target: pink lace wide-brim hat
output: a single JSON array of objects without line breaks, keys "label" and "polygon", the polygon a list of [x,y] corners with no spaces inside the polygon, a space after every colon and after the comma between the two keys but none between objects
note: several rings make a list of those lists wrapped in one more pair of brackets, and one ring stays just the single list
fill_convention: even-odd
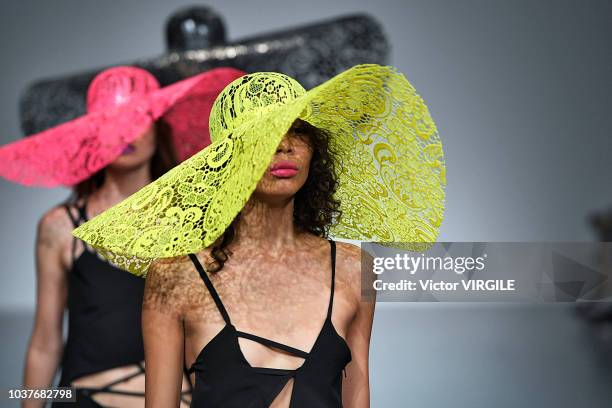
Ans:
[{"label": "pink lace wide-brim hat", "polygon": [[245,74],[233,68],[217,68],[162,88],[152,74],[145,70],[136,67],[122,66],[108,69],[96,76],[89,86],[87,96],[87,114],[73,120],[20,140],[0,147],[0,177],[23,185],[45,187],[72,186],[86,179],[105,167],[121,155],[126,146],[140,136],[157,120],[161,118],[171,127],[173,143],[178,160],[183,161],[210,144],[208,125],[210,110],[218,94],[235,79]]}]

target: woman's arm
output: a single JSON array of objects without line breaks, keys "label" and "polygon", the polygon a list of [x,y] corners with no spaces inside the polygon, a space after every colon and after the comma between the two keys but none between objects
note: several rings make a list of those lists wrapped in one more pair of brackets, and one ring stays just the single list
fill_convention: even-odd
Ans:
[{"label": "woman's arm", "polygon": [[[66,305],[67,287],[67,282],[65,270],[65,263],[62,258],[63,247],[62,242],[70,235],[71,225],[64,208],[55,208],[47,213],[40,221],[38,225],[36,245],[36,266],[37,290],[35,320],[31,337],[26,356],[24,375],[24,388],[40,388],[49,387],[57,370],[61,358],[63,346],[62,330],[63,314]],[[23,406],[29,408],[40,407],[44,405],[44,400],[34,400],[24,402]]]},{"label": "woman's arm", "polygon": [[159,408],[179,407],[183,376],[184,356],[184,339],[182,314],[178,307],[179,299],[175,298],[176,290],[176,283],[173,279],[172,267],[170,263],[157,262],[153,264],[149,269],[146,280],[142,317],[142,324],[145,352],[145,402],[146,408]]},{"label": "woman's arm", "polygon": [[[369,373],[369,351],[375,304],[375,297],[373,292],[371,299],[362,299],[361,284],[361,255],[359,249],[350,251],[348,258],[349,274],[353,295],[358,303],[354,318],[349,327],[347,334],[347,342],[351,351],[352,360],[346,367],[346,378],[343,378],[343,407],[348,408],[370,408]],[[367,255],[363,262],[371,262],[371,258]]]}]

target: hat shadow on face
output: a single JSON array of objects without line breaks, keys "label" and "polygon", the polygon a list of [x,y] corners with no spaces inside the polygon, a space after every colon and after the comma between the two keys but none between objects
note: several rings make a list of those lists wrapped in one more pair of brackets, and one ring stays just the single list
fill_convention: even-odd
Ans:
[{"label": "hat shadow on face", "polygon": [[[301,120],[297,119],[294,123],[289,131],[283,137],[271,162],[263,176],[259,181],[251,198],[263,202],[268,202],[275,205],[282,202],[286,202],[294,197],[305,185],[309,176],[313,157],[313,152],[309,135],[297,133],[296,129],[300,124]],[[285,168],[277,169],[278,164]],[[295,165],[295,171],[292,169]]]}]

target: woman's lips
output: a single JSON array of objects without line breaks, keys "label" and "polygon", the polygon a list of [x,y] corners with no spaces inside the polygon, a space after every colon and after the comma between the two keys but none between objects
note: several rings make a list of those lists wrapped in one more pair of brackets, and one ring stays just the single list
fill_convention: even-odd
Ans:
[{"label": "woman's lips", "polygon": [[285,178],[292,177],[296,175],[298,171],[294,169],[279,169],[275,170],[272,170],[270,173],[276,177]]},{"label": "woman's lips", "polygon": [[286,161],[276,163],[271,167],[270,172],[273,176],[281,178],[286,178],[295,176],[298,172],[297,166],[292,162]]},{"label": "woman's lips", "polygon": [[132,153],[136,150],[134,146],[132,144],[128,144],[123,150],[121,154],[123,155],[127,155]]}]

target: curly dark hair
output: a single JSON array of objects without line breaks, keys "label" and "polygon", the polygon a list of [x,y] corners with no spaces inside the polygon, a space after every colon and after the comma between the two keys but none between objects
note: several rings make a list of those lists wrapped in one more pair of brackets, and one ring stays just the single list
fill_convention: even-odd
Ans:
[{"label": "curly dark hair", "polygon": [[[306,122],[298,119],[293,127],[298,135],[305,137],[312,150],[312,155],[310,163],[308,178],[302,187],[296,194],[294,200],[294,223],[300,231],[308,232],[321,237],[327,237],[331,225],[341,214],[339,201],[334,198],[338,183],[334,159],[334,153],[330,147],[329,141],[330,137],[329,133]],[[234,238],[237,224],[241,216],[240,212],[211,250],[212,262],[207,265],[207,271],[214,273],[220,271],[231,254],[227,248]]]}]

